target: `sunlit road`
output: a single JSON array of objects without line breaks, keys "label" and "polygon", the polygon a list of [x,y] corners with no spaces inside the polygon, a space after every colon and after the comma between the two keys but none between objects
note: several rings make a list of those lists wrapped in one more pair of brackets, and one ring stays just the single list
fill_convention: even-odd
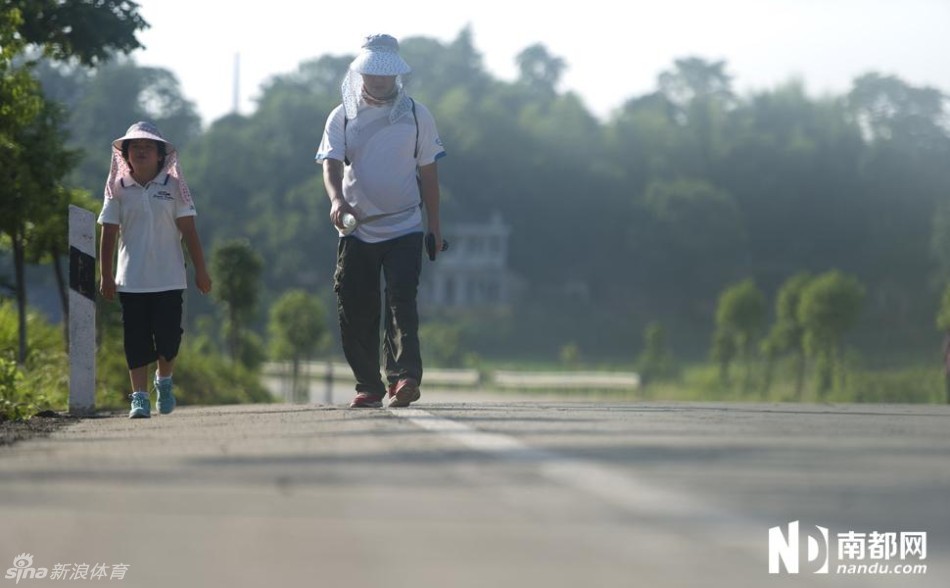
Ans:
[{"label": "sunlit road", "polygon": [[[487,587],[693,587],[844,586],[943,587],[950,584],[950,408],[943,406],[850,405],[846,406],[573,402],[427,391],[412,409],[348,410],[343,395],[331,394],[333,404],[182,407],[172,415],[133,422],[121,417],[88,419],[45,438],[0,448],[0,586],[82,585],[152,586]],[[923,563],[928,571],[915,575],[838,574],[837,563],[874,563],[839,558],[837,533],[927,532],[926,558],[876,560],[882,563]],[[800,574],[768,574],[768,528],[800,520],[802,540],[818,526],[830,529],[832,541],[813,563],[802,548]],[[75,569],[83,564],[110,572],[125,570],[123,578],[40,580],[24,575]],[[19,554],[31,554],[30,570],[12,567]],[[830,560],[830,574],[813,573],[824,557]]]}]

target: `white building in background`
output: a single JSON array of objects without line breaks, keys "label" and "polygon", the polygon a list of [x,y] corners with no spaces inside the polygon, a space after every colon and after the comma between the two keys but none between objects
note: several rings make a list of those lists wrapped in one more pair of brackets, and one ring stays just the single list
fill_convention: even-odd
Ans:
[{"label": "white building in background", "polygon": [[511,305],[516,283],[508,269],[508,248],[510,229],[502,220],[500,214],[495,213],[487,223],[444,224],[442,228],[443,237],[450,242],[448,250],[440,254],[435,262],[431,264],[426,258],[419,295],[420,310],[433,309],[443,310],[450,309],[466,310],[473,309],[500,309]]}]

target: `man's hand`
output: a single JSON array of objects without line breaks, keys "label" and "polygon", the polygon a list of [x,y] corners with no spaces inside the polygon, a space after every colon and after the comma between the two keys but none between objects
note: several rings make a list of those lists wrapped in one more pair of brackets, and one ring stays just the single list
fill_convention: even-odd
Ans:
[{"label": "man's hand", "polygon": [[356,212],[346,201],[341,198],[331,200],[330,220],[338,229],[344,229],[343,216],[344,214],[349,213],[358,219]]},{"label": "man's hand", "polygon": [[100,281],[100,294],[106,299],[111,301],[115,298],[116,290],[116,286],[114,278],[111,274],[102,274]]}]

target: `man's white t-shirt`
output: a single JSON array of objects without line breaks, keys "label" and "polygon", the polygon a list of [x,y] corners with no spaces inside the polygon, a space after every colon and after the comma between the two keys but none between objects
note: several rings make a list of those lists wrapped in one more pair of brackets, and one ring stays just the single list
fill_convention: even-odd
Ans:
[{"label": "man's white t-shirt", "polygon": [[181,244],[181,235],[176,223],[177,218],[197,215],[193,202],[187,202],[182,198],[178,181],[167,173],[161,173],[143,188],[129,176],[120,177],[116,182],[113,198],[105,198],[103,209],[98,218],[99,224],[119,224],[119,247],[116,280],[117,292],[142,293],[185,289],[187,284],[184,256]]},{"label": "man's white t-shirt", "polygon": [[344,168],[343,187],[344,199],[356,210],[359,220],[382,215],[368,222],[360,224],[353,235],[365,242],[379,242],[422,230],[422,217],[416,169],[429,164],[446,155],[437,131],[434,118],[424,105],[415,101],[415,115],[409,113],[393,123],[388,120],[392,106],[376,107],[361,103],[356,117],[346,122],[344,139],[344,108],[340,104],[328,117],[321,143],[316,156],[317,163],[326,159],[347,160],[351,163]]}]

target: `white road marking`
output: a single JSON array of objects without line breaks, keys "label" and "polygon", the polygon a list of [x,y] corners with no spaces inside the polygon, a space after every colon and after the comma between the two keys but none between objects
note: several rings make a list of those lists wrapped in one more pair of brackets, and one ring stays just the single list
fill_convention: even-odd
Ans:
[{"label": "white road marking", "polygon": [[[699,545],[720,545],[728,537],[728,549],[744,562],[761,561],[763,577],[766,564],[766,522],[714,505],[698,496],[647,484],[632,476],[589,460],[574,458],[543,449],[533,448],[511,436],[480,431],[463,423],[437,416],[421,409],[401,408],[388,411],[422,428],[445,436],[469,448],[506,460],[535,464],[541,475],[551,481],[582,492],[644,519],[663,519],[664,528],[671,520],[687,524],[689,539]],[[768,579],[784,587],[788,581],[798,587],[813,586],[821,588],[827,575],[791,575],[768,575]],[[891,586],[892,577],[865,575],[861,577],[862,585],[884,588]]]},{"label": "white road marking", "polygon": [[589,460],[573,458],[543,449],[534,448],[511,436],[480,431],[466,424],[440,417],[421,409],[403,408],[388,411],[424,429],[441,434],[471,449],[496,456],[503,460],[534,463],[542,475],[550,480],[597,497],[634,514],[658,517],[738,523],[743,518],[729,515],[720,510],[702,503],[694,497],[674,491],[645,484],[631,476]]}]

